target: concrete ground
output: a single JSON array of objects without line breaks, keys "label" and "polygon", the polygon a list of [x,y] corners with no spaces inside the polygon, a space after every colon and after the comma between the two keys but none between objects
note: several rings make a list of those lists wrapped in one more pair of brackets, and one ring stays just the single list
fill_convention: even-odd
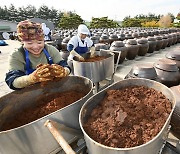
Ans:
[{"label": "concrete ground", "polygon": [[[124,78],[129,72],[133,66],[133,65],[147,63],[153,63],[159,59],[161,58],[165,58],[165,56],[169,51],[174,50],[180,50],[180,43],[164,49],[163,50],[157,51],[152,54],[148,54],[145,56],[141,57],[137,57],[133,60],[125,60],[122,65],[121,63],[118,67],[117,70],[114,75],[114,81],[116,81],[123,80]],[[5,80],[4,82],[6,72],[8,72],[8,56],[14,49],[19,47],[20,46],[20,42],[12,40],[6,40],[7,46],[0,46],[0,52],[1,50],[0,57],[0,97],[7,94],[13,91],[6,85]],[[172,140],[173,139],[177,140],[170,132],[169,136]]]}]

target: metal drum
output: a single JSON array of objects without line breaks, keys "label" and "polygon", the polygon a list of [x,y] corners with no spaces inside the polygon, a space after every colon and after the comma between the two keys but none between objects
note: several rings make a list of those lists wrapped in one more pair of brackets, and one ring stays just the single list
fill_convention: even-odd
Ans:
[{"label": "metal drum", "polygon": [[[75,59],[77,57],[74,57],[73,62],[74,71],[74,75],[83,76],[88,78],[93,81],[93,83],[99,82],[107,78],[112,76],[114,72],[114,54],[108,51],[101,50],[97,52],[94,54],[101,56],[103,56],[108,57],[102,60],[93,62],[80,62]],[[90,56],[90,53],[87,53],[82,56],[86,59]]]},{"label": "metal drum", "polygon": [[[146,79],[127,79],[118,82],[110,86],[96,94],[86,101],[86,102],[81,109],[79,117],[80,125],[84,135],[87,147],[90,154],[141,154],[158,154],[158,153],[161,149],[166,138],[168,133],[169,125],[172,114],[175,107],[175,97],[170,89],[162,84],[158,82],[152,80]],[[169,116],[160,132],[153,139],[146,143],[139,146],[134,147],[130,148],[116,148],[108,147],[97,142],[90,138],[85,131],[83,127],[83,125],[91,113],[94,108],[103,100],[107,90],[112,89],[120,89],[132,85],[141,85],[149,87],[161,92],[169,99],[172,104],[172,110]]]},{"label": "metal drum", "polygon": [[[46,95],[51,94],[58,92],[64,92],[70,90],[75,90],[79,92],[85,91],[86,95],[82,98],[72,104],[69,105],[30,123],[16,128],[5,131],[0,131],[0,154],[44,154],[55,153],[61,150],[59,145],[48,129],[44,124],[48,119],[64,125],[68,127],[80,130],[79,121],[78,122],[79,113],[80,109],[87,99],[92,95],[92,91],[93,83],[88,79],[84,77],[69,76],[65,78],[55,82],[51,82],[44,86],[43,87],[39,84],[17,91],[8,94],[0,98],[0,126],[1,128],[8,118],[13,116],[13,113],[23,110],[25,107],[29,107],[35,104],[38,99]],[[67,132],[67,130],[60,129],[63,137],[69,142],[76,136],[72,133]]]}]

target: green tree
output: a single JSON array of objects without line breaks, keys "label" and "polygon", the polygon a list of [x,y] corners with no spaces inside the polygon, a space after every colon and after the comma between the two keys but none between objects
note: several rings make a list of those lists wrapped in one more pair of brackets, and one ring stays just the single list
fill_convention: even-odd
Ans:
[{"label": "green tree", "polygon": [[115,21],[108,19],[108,17],[103,17],[101,18],[92,18],[92,21],[90,23],[90,28],[112,28],[119,27],[119,24]]},{"label": "green tree", "polygon": [[141,24],[141,20],[140,19],[130,18],[125,18],[127,19],[123,20],[122,25],[124,27],[141,27],[142,25]]},{"label": "green tree", "polygon": [[9,15],[8,10],[6,6],[3,7],[5,8],[0,7],[0,19],[7,20],[9,20]]},{"label": "green tree", "polygon": [[37,17],[43,19],[47,20],[48,19],[50,18],[50,14],[49,14],[51,11],[47,6],[43,5],[38,9],[37,13]]},{"label": "green tree", "polygon": [[18,12],[14,5],[12,4],[11,4],[7,11],[8,11],[8,20],[12,21],[16,21],[16,20],[18,17]]},{"label": "green tree", "polygon": [[174,22],[175,17],[172,13],[168,13],[168,14],[171,18],[171,22]]},{"label": "green tree", "polygon": [[58,26],[59,28],[66,29],[76,29],[79,25],[80,24],[84,23],[83,19],[78,15],[76,13],[70,12],[65,12],[61,18],[59,23]]}]

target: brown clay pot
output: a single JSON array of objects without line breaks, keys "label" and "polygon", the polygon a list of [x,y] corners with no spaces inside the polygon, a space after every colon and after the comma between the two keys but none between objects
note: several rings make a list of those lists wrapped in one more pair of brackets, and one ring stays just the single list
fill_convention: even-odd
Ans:
[{"label": "brown clay pot", "polygon": [[156,70],[159,81],[160,82],[169,87],[175,86],[179,84],[180,78],[179,70],[175,62],[169,59],[163,58],[165,59],[159,59],[156,63],[155,61],[154,66]]},{"label": "brown clay pot", "polygon": [[176,50],[175,51],[171,51],[166,54],[166,58],[170,59],[176,62],[176,64],[180,70],[180,51]]},{"label": "brown clay pot", "polygon": [[67,51],[67,43],[69,42],[70,38],[71,37],[66,37],[62,40],[61,47],[63,51]]},{"label": "brown clay pot", "polygon": [[109,49],[109,45],[102,43],[98,43],[96,44],[95,45],[95,51],[100,51],[100,49],[108,50]]},{"label": "brown clay pot", "polygon": [[103,34],[104,35],[101,35],[99,42],[100,43],[109,44],[109,37],[107,35]]},{"label": "brown clay pot", "polygon": [[157,42],[156,43],[156,38],[152,37],[148,37],[147,39],[148,39],[149,48],[148,49],[148,53],[153,53],[155,51]]},{"label": "brown clay pot", "polygon": [[132,68],[128,74],[126,75],[125,79],[130,78],[144,78],[153,80],[157,80],[157,74],[155,69],[152,64],[149,64],[145,63],[143,64],[138,64],[132,67]]},{"label": "brown clay pot", "polygon": [[99,37],[95,36],[92,36],[90,39],[92,40],[94,44],[100,43],[99,42]]},{"label": "brown clay pot", "polygon": [[172,115],[170,123],[171,125],[171,131],[173,135],[179,139],[180,139],[180,85],[176,86],[174,86],[170,88],[175,96],[176,100],[176,104],[175,109]]},{"label": "brown clay pot", "polygon": [[157,36],[155,37],[156,39],[156,43],[157,41],[156,48],[155,50],[158,51],[162,48],[163,44],[163,41],[161,36]]},{"label": "brown clay pot", "polygon": [[128,51],[127,52],[126,58],[129,60],[132,60],[137,56],[139,48],[139,45],[138,45],[136,40],[134,39],[129,39],[128,41],[127,39],[125,46],[126,46]]},{"label": "brown clay pot", "polygon": [[149,45],[147,39],[143,38],[137,40],[139,46],[138,55],[139,56],[145,56],[148,51],[149,47]]},{"label": "brown clay pot", "polygon": [[67,60],[70,53],[69,51],[61,51],[60,53],[63,59],[66,60]]},{"label": "brown clay pot", "polygon": [[[116,63],[118,58],[118,55],[120,55],[116,52],[120,51],[121,51],[120,60],[119,58],[119,63],[118,64],[122,63],[125,59],[127,54],[127,49],[122,41],[114,41],[111,45],[110,49],[114,54],[114,63]],[[115,52],[113,52],[114,50]]]},{"label": "brown clay pot", "polygon": [[112,34],[109,36],[109,40],[110,46],[112,42],[117,41],[119,40],[117,35],[116,34]]},{"label": "brown clay pot", "polygon": [[162,35],[163,45],[162,44],[162,49],[165,49],[167,47],[168,43],[168,39],[167,35]]},{"label": "brown clay pot", "polygon": [[173,41],[172,35],[171,34],[167,34],[169,42],[168,43],[167,47],[170,47],[172,45]]}]

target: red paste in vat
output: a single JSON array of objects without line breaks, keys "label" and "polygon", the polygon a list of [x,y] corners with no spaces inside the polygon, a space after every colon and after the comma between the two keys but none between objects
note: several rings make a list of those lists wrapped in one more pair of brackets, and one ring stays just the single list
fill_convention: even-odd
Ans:
[{"label": "red paste in vat", "polygon": [[80,61],[83,62],[93,62],[100,61],[104,59],[106,59],[106,57],[102,56],[94,56],[96,57],[93,57],[89,58],[84,60],[86,61]]},{"label": "red paste in vat", "polygon": [[47,95],[42,98],[39,99],[36,104],[38,105],[30,108],[25,109],[18,113],[12,116],[14,118],[6,121],[0,131],[7,130],[18,127],[31,122],[40,118],[51,113],[60,109],[71,104],[86,95],[85,93],[81,93],[76,91],[69,91],[65,92],[56,93],[48,95]]},{"label": "red paste in vat", "polygon": [[144,144],[152,139],[159,133],[168,117],[171,111],[171,103],[162,93],[150,88],[142,86],[132,86],[134,87],[129,87],[119,90],[108,90],[106,96],[103,100],[92,112],[88,120],[84,125],[84,129],[91,138],[100,143],[104,145],[116,148],[128,148],[133,147]]}]

